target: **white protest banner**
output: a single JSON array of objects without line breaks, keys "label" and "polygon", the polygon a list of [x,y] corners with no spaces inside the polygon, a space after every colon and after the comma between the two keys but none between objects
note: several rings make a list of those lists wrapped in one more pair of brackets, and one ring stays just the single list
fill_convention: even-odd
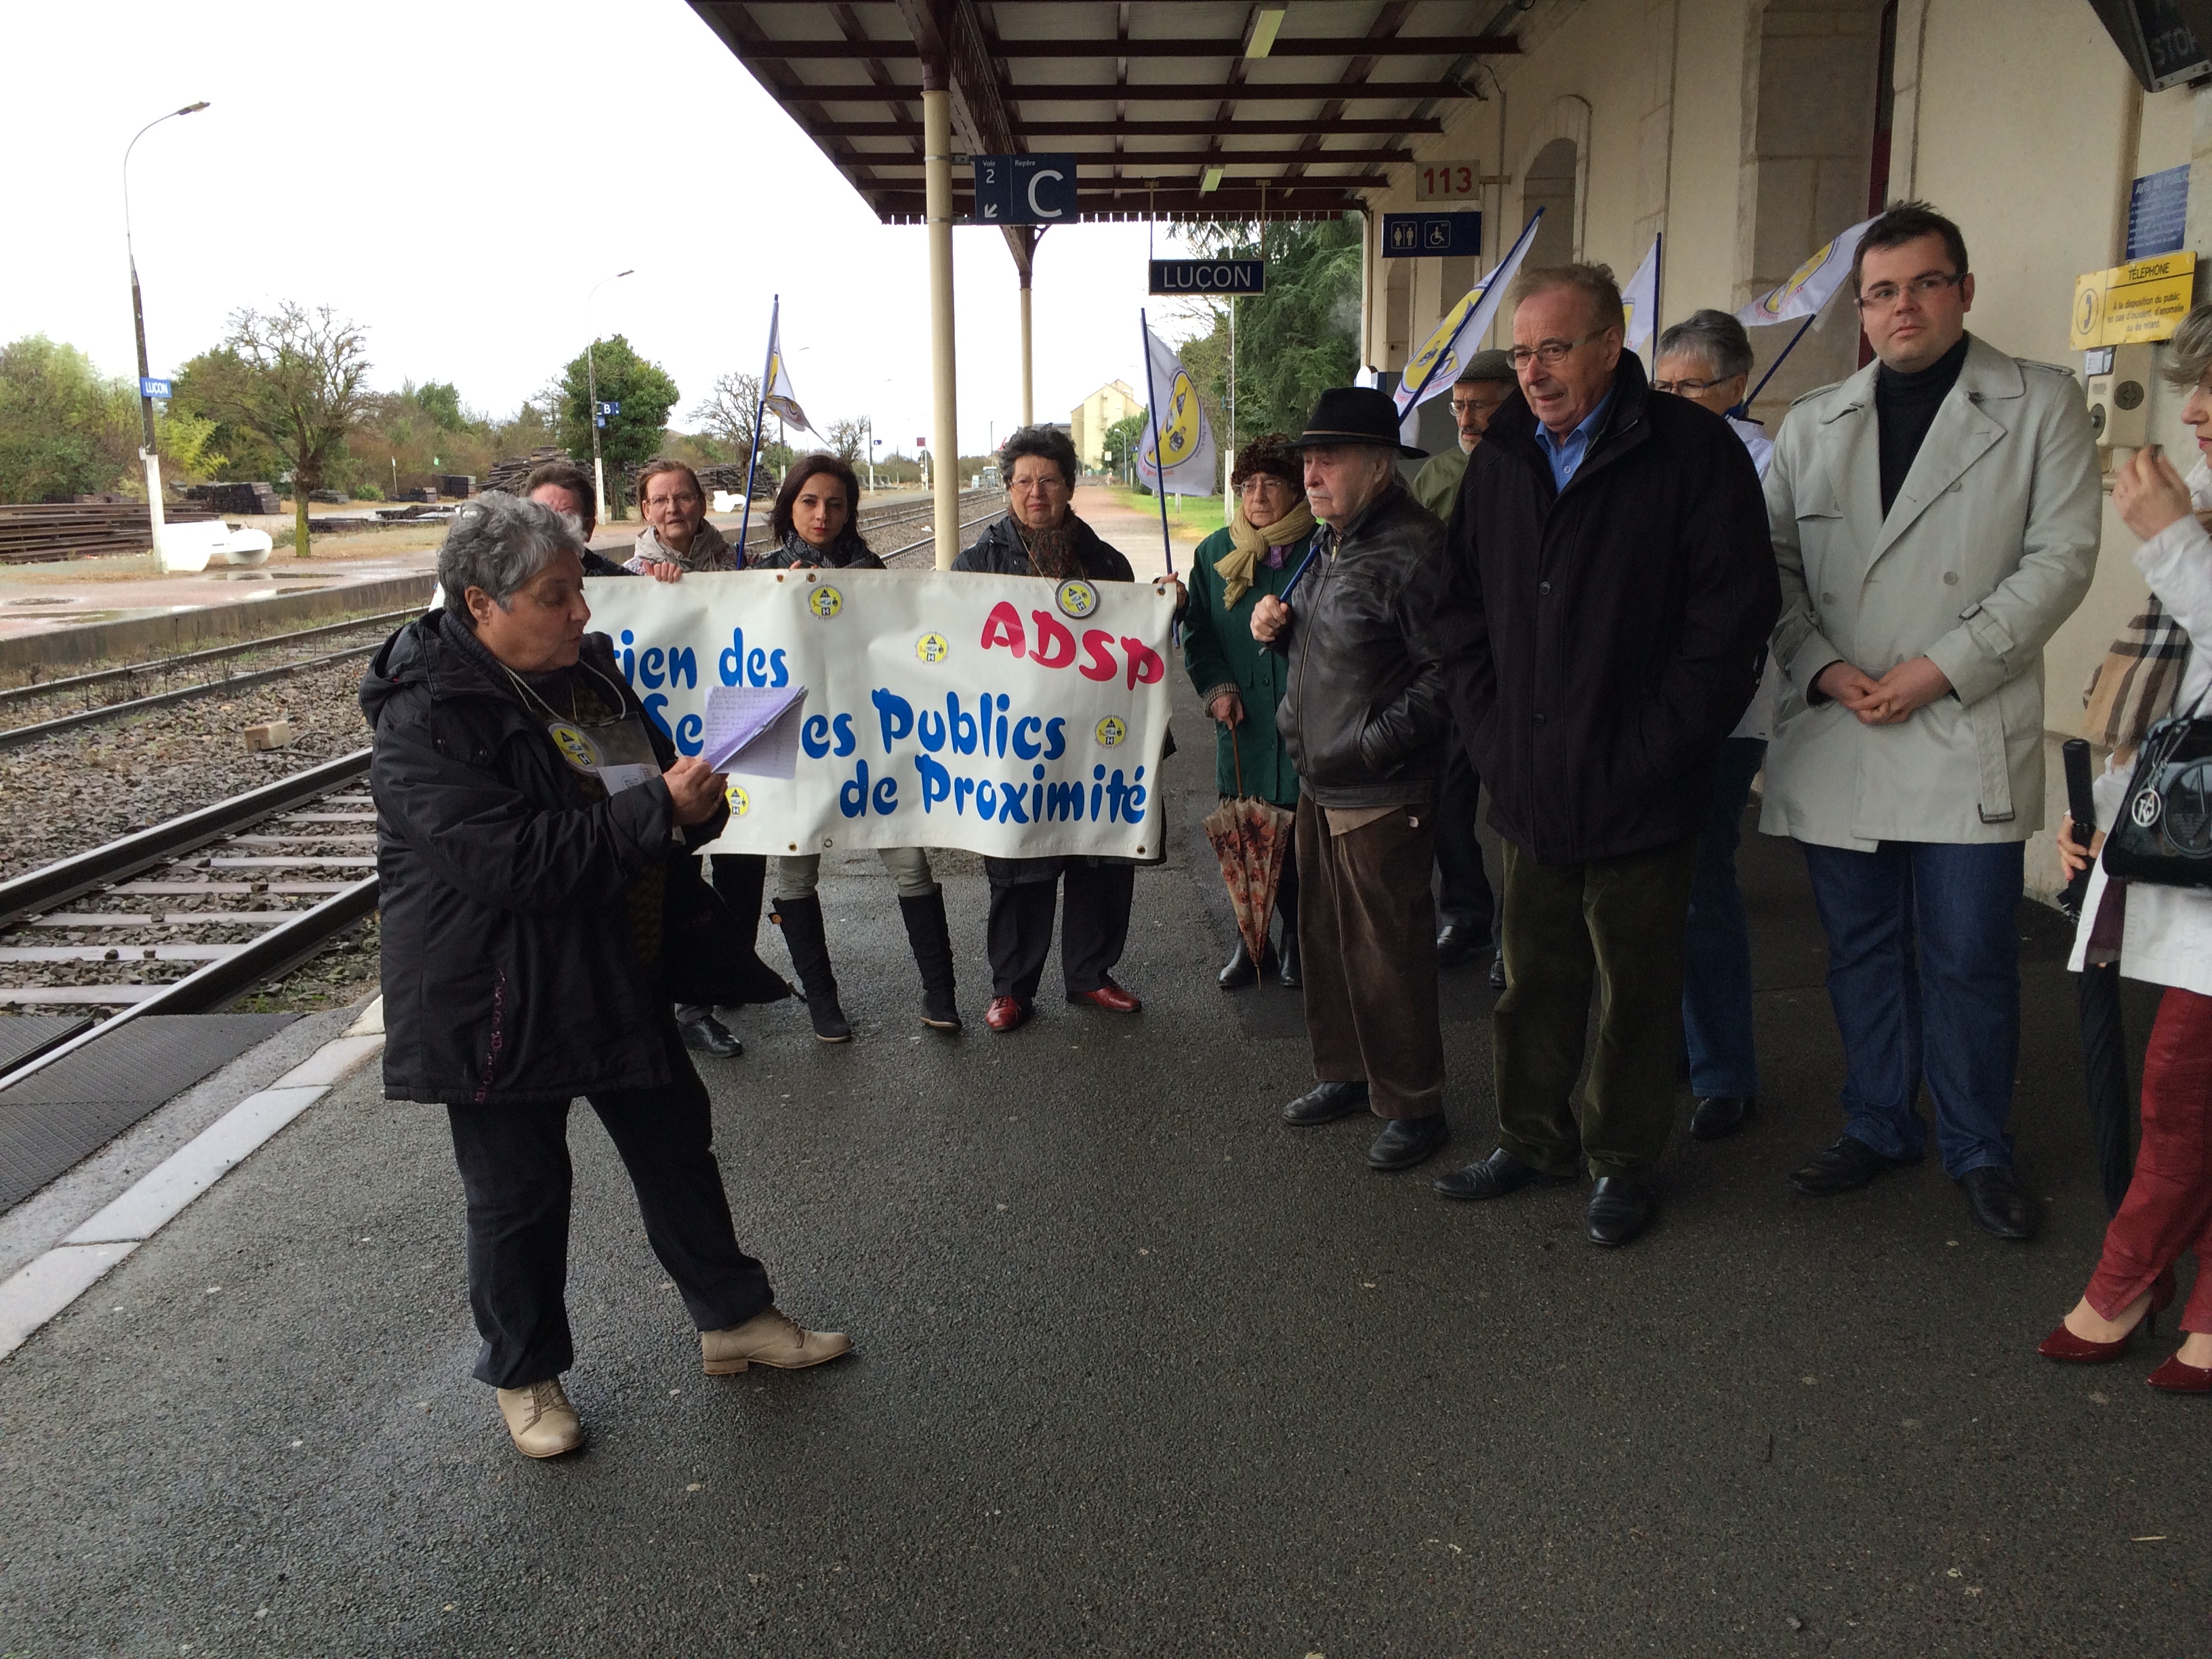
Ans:
[{"label": "white protest banner", "polygon": [[[1156,786],[1168,722],[1172,595],[1164,584],[1064,580],[958,573],[795,569],[689,574],[677,585],[616,577],[586,581],[592,630],[606,632],[636,693],[683,754],[701,754],[709,736],[708,699],[720,687],[782,693],[799,689],[796,760],[752,757],[767,737],[743,747],[729,769],[732,816],[714,851],[779,854],[903,846],[956,847],[1000,857],[1081,854],[1158,858],[1164,832]],[[741,701],[756,726],[781,700],[722,698],[714,726],[728,742],[743,735]]]},{"label": "white protest banner", "polygon": [[1765,326],[1800,317],[1813,318],[1848,277],[1862,236],[1875,222],[1871,217],[1845,229],[1810,255],[1790,277],[1739,311],[1737,318],[1747,327]]},{"label": "white protest banner", "polygon": [[1449,310],[1419,351],[1408,362],[1393,398],[1401,418],[1432,398],[1447,393],[1495,318],[1505,292],[1529,251],[1544,210],[1539,207],[1512,247],[1492,272]]},{"label": "white protest banner", "polygon": [[1657,325],[1662,238],[1656,234],[1654,243],[1635,272],[1620,289],[1626,319],[1624,346],[1631,352],[1639,352]]}]

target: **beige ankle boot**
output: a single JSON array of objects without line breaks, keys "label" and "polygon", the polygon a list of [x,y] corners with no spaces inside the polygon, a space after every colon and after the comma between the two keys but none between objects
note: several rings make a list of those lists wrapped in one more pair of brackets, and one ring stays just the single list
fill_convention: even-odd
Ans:
[{"label": "beige ankle boot", "polygon": [[583,1435],[579,1418],[556,1376],[520,1389],[498,1389],[497,1398],[501,1415],[518,1449],[532,1458],[550,1458],[574,1450],[582,1443]]},{"label": "beige ankle boot", "polygon": [[853,1344],[842,1333],[807,1331],[773,1306],[735,1328],[701,1333],[705,1371],[711,1376],[744,1373],[753,1362],[780,1369],[801,1369],[818,1364],[850,1352]]}]

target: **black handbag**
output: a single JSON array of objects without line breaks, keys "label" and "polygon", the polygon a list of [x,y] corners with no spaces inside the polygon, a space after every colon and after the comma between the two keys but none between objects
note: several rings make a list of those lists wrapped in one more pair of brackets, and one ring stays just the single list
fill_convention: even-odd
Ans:
[{"label": "black handbag", "polygon": [[2112,879],[2188,889],[2212,890],[2212,719],[2198,719],[2203,693],[2185,713],[2155,721],[2146,735],[2116,823],[2106,838],[2101,855],[2102,866]]}]

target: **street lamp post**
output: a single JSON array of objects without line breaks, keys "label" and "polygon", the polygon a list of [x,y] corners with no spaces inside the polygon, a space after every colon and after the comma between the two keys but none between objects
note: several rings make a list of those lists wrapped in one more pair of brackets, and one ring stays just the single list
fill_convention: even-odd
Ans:
[{"label": "street lamp post", "polygon": [[[597,336],[594,331],[587,343],[587,383],[592,428],[596,516],[595,522],[605,522],[607,516],[600,434],[601,418],[596,389],[594,351]],[[596,284],[587,294],[586,306],[587,329],[592,297],[608,283],[634,274],[634,269],[616,273]]]},{"label": "street lamp post", "polygon": [[143,445],[140,454],[145,470],[152,544],[157,568],[167,570],[162,548],[165,523],[154,419],[153,399],[147,388],[150,370],[144,325],[141,283],[136,266],[130,210],[129,162],[137,142],[155,125],[173,118],[197,112],[209,107],[208,100],[199,100],[169,112],[141,128],[127,146],[123,165],[124,202],[126,227],[126,247],[132,297],[142,418]]}]

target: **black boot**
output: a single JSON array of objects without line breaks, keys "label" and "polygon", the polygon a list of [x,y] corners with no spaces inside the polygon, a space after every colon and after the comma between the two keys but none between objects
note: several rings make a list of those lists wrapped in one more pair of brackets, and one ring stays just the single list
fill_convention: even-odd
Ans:
[{"label": "black boot", "polygon": [[923,984],[923,1022],[934,1029],[957,1031],[963,1025],[957,1009],[954,963],[941,889],[921,897],[902,896],[899,902],[909,940]]},{"label": "black boot", "polygon": [[1264,965],[1255,963],[1240,932],[1231,957],[1217,975],[1218,985],[1224,991],[1233,991],[1252,986],[1261,977]]},{"label": "black boot", "polygon": [[775,907],[795,970],[800,979],[816,1036],[825,1042],[849,1042],[853,1033],[841,1006],[827,950],[823,914],[818,895],[810,895],[801,898],[777,898]]},{"label": "black boot", "polygon": [[1279,981],[1286,988],[1300,988],[1302,985],[1299,942],[1294,917],[1285,913],[1282,920],[1281,940],[1279,948]]}]

